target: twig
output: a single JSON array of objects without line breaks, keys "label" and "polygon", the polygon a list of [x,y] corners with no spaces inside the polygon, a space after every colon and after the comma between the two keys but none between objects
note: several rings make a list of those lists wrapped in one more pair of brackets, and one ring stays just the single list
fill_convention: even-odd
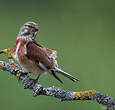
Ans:
[{"label": "twig", "polygon": [[109,108],[115,109],[115,99],[113,99],[110,97],[101,93],[96,91],[97,90],[91,90],[76,92],[63,90],[60,88],[58,88],[54,86],[48,88],[44,88],[43,86],[38,83],[33,79],[28,76],[27,73],[26,73],[20,68],[18,64],[15,64],[12,58],[12,55],[10,49],[6,49],[2,51],[0,51],[0,53],[4,53],[8,54],[9,62],[7,63],[3,61],[0,61],[0,69],[6,71],[10,72],[11,74],[16,76],[22,83],[24,85],[24,89],[29,89],[33,90],[33,96],[43,95],[50,96],[60,99],[61,101],[65,101],[80,100],[91,100],[95,101],[100,104],[106,105],[107,106],[107,110],[111,109]]}]

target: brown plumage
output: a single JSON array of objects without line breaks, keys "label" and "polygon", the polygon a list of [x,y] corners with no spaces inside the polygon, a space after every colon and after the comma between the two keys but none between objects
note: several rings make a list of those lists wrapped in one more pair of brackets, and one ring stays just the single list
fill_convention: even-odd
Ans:
[{"label": "brown plumage", "polygon": [[52,75],[58,80],[61,82],[62,82],[58,77],[56,74],[56,72],[60,73],[73,81],[78,81],[78,79],[69,74],[65,72],[59,68],[56,59],[56,51],[54,50],[49,49],[40,44],[35,40],[34,40],[36,36],[38,29],[38,27],[36,23],[32,22],[26,22],[21,28],[19,32],[19,34],[17,38],[16,43],[13,49],[13,54],[14,58],[18,61],[22,68],[27,72],[32,72],[32,73],[37,75],[37,76],[42,74],[46,72],[50,73]]},{"label": "brown plumage", "polygon": [[26,47],[27,49],[27,56],[32,60],[38,63],[38,65],[40,61],[44,66],[45,64],[45,67],[50,69],[54,69],[53,64],[53,63],[49,58],[47,54],[47,50],[46,52],[45,48],[41,47],[40,48],[37,44],[36,46],[36,42],[35,44],[32,40],[30,43],[29,41]]}]

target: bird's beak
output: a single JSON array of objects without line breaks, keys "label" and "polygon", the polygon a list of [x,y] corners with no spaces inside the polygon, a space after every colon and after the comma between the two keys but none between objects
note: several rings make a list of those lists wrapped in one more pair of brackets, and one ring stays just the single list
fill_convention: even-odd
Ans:
[{"label": "bird's beak", "polygon": [[39,30],[38,27],[34,27],[34,31],[37,32]]}]

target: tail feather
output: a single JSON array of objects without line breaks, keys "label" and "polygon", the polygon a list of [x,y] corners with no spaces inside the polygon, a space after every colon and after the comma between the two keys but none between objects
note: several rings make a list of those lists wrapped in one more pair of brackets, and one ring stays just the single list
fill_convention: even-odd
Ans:
[{"label": "tail feather", "polygon": [[77,81],[78,81],[80,80],[76,78],[69,74],[65,72],[59,68],[56,67],[55,70],[56,72],[60,73],[74,82]]},{"label": "tail feather", "polygon": [[59,82],[63,83],[59,77],[58,77],[54,71],[51,71],[51,73]]}]

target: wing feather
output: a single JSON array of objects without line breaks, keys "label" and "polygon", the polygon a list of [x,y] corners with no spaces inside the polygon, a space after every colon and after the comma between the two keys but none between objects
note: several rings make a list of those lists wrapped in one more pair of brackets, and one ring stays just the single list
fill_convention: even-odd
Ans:
[{"label": "wing feather", "polygon": [[49,58],[57,59],[55,58],[57,58],[56,54],[57,52],[56,51],[45,47],[39,43],[35,40],[33,40],[33,44],[34,43],[38,46],[43,49],[43,52],[44,50],[47,54]]},{"label": "wing feather", "polygon": [[55,73],[56,72],[58,72],[65,76],[73,81],[78,81],[78,79],[67,73],[60,69],[59,69],[56,59],[56,51],[46,48],[40,44],[38,43],[34,40],[35,41],[32,41],[28,42],[27,46],[26,47],[27,53],[26,51],[26,56],[30,59],[34,61],[35,63],[39,64],[40,67],[51,74],[59,81],[62,83],[62,82]]},{"label": "wing feather", "polygon": [[46,51],[44,51],[44,48],[46,47],[44,47],[39,44],[40,45],[37,44],[33,41],[32,41],[28,43],[26,47],[27,49],[27,56],[31,59],[37,63],[39,62],[43,64],[47,69],[53,69],[53,62],[49,57],[50,54],[51,56],[51,53],[49,53]]}]

